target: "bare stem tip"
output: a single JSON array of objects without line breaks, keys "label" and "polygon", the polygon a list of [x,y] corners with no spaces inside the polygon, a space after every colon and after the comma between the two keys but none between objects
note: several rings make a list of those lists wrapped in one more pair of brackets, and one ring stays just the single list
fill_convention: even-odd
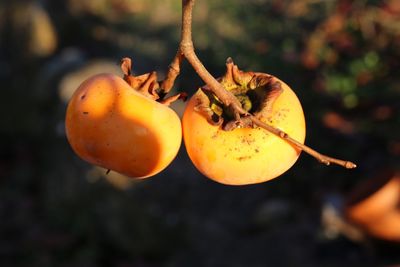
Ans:
[{"label": "bare stem tip", "polygon": [[353,169],[357,167],[357,165],[352,162],[348,161],[345,163],[345,168],[349,169]]}]

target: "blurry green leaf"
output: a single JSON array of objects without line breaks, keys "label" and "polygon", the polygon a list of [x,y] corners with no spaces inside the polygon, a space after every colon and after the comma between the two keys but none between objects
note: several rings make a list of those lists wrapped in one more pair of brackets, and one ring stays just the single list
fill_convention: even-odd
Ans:
[{"label": "blurry green leaf", "polygon": [[374,51],[370,51],[372,52],[369,52],[365,55],[364,60],[365,64],[369,69],[373,69],[379,62],[379,58],[378,54]]},{"label": "blurry green leaf", "polygon": [[357,59],[352,61],[349,63],[349,69],[351,73],[351,74],[356,75],[365,70],[365,66],[363,61],[361,59]]},{"label": "blurry green leaf", "polygon": [[341,74],[337,74],[335,75],[328,75],[326,76],[326,80],[327,90],[331,92],[338,93],[344,95],[346,95],[355,91],[357,86],[357,82],[353,76],[346,76]]},{"label": "blurry green leaf", "polygon": [[358,99],[356,95],[354,94],[350,94],[346,96],[345,96],[343,100],[344,104],[347,108],[354,108],[358,103]]}]

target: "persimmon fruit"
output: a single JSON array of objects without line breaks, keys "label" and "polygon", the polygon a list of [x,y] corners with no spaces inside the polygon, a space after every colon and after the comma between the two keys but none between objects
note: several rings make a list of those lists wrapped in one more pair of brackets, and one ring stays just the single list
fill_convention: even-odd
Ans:
[{"label": "persimmon fruit", "polygon": [[370,179],[363,181],[349,194],[345,208],[345,214],[347,219],[354,224],[358,226],[371,236],[383,240],[395,242],[400,242],[400,173],[390,169],[377,174]]},{"label": "persimmon fruit", "polygon": [[[66,134],[69,142],[73,149],[80,157],[88,162],[123,174],[132,177],[143,178],[155,175],[167,167],[176,156],[181,144],[182,132],[180,119],[175,112],[166,105],[157,102],[149,96],[154,94],[154,86],[156,82],[154,75],[149,74],[136,77],[125,75],[126,80],[112,74],[99,74],[84,81],[74,93],[68,105],[66,115]],[[148,96],[142,92],[150,93]]]},{"label": "persimmon fruit", "polygon": [[[230,185],[241,185],[258,183],[270,180],[286,172],[297,160],[301,151],[281,138],[263,129],[249,125],[240,126],[232,130],[226,130],[230,116],[229,111],[215,98],[209,96],[204,88],[198,90],[189,100],[182,119],[184,144],[191,160],[198,170],[207,177],[220,183]],[[240,72],[232,62],[228,62],[226,75],[219,79],[222,85],[236,96],[247,110],[262,121],[271,125],[283,131],[303,144],[305,137],[305,120],[301,104],[296,95],[286,83],[270,75],[262,73]],[[225,116],[225,122],[221,122]]]}]

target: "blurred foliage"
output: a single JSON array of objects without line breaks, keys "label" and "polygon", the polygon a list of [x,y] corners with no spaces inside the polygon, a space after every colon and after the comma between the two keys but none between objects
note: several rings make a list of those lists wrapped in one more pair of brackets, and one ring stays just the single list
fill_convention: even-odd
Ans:
[{"label": "blurred foliage", "polygon": [[[198,56],[216,77],[224,72],[225,59],[231,56],[242,69],[267,72],[278,76],[292,87],[302,101],[307,121],[307,144],[325,153],[356,161],[359,168],[353,171],[319,165],[313,158],[303,155],[292,169],[281,177],[265,184],[242,187],[230,187],[219,185],[201,176],[190,163],[184,150],[165,172],[150,180],[134,181],[112,172],[108,174],[83,162],[74,155],[66,141],[63,128],[66,102],[77,85],[88,76],[100,72],[113,72],[119,74],[118,63],[123,56],[132,56],[135,73],[157,70],[162,77],[175,54],[180,34],[180,0],[66,0],[54,1],[15,0],[0,2],[0,76],[1,82],[0,113],[0,266],[266,266],[374,266],[399,263],[399,247],[374,240],[364,243],[355,243],[341,234],[325,235],[320,216],[326,202],[343,203],[348,193],[362,180],[368,179],[381,170],[400,166],[400,16],[400,2],[396,0],[377,1],[369,0],[198,0],[195,9],[193,34]],[[175,89],[193,93],[202,82],[185,62]],[[182,111],[182,104],[175,107]]]}]

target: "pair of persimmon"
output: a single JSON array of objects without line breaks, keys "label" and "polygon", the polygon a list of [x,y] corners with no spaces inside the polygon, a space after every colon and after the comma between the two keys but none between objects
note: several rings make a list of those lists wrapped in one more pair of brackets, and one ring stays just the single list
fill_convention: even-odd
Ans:
[{"label": "pair of persimmon", "polygon": [[[130,66],[124,69],[124,79],[112,74],[101,74],[91,77],[82,83],[73,95],[68,105],[66,116],[66,132],[68,140],[75,152],[83,159],[91,163],[132,177],[143,178],[152,176],[160,172],[168,166],[176,156],[181,144],[182,134],[188,155],[199,171],[206,176],[222,184],[237,185],[260,183],[275,178],[289,169],[296,161],[300,154],[300,150],[279,137],[251,124],[245,125],[236,122],[229,108],[224,106],[216,97],[204,88],[198,90],[188,102],[181,121],[177,114],[168,105],[169,101],[164,98],[165,93],[161,90],[155,72],[137,76],[130,75]],[[285,132],[303,144],[305,137],[305,122],[301,104],[293,91],[285,83],[274,77],[263,73],[242,72],[230,61],[226,76],[219,79],[220,83],[237,97],[245,110],[265,122]]]}]

